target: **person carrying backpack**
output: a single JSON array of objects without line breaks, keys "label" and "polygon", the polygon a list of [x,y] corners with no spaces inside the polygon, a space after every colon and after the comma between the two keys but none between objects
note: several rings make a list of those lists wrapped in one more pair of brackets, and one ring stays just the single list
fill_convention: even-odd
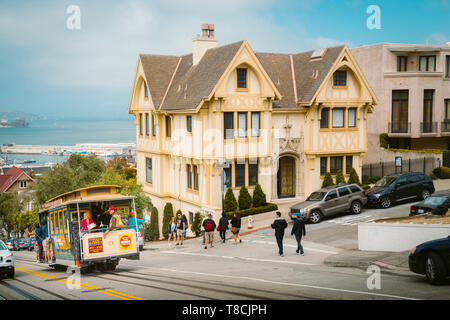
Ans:
[{"label": "person carrying backpack", "polygon": [[306,236],[306,234],[305,221],[301,218],[299,213],[294,213],[292,216],[293,221],[294,219],[294,224],[292,228],[291,235],[295,235],[296,240],[298,245],[296,252],[297,254],[304,255],[304,251],[302,246],[301,243],[302,236]]},{"label": "person carrying backpack", "polygon": [[219,231],[221,239],[222,239],[223,243],[225,243],[226,237],[226,231],[228,228],[229,223],[226,215],[225,212],[222,212],[222,216],[219,221]]},{"label": "person carrying backpack", "polygon": [[202,224],[205,230],[205,247],[203,248],[207,249],[207,244],[210,243],[212,249],[213,245],[214,235],[214,231],[216,227],[216,225],[213,219],[212,218],[212,214],[208,214],[208,218],[203,221],[203,224]]},{"label": "person carrying backpack", "polygon": [[279,255],[283,257],[284,256],[283,251],[283,240],[285,228],[287,227],[287,223],[285,219],[281,218],[281,214],[278,210],[276,213],[277,218],[274,221],[271,226],[275,231],[275,235],[276,239],[279,249]]}]

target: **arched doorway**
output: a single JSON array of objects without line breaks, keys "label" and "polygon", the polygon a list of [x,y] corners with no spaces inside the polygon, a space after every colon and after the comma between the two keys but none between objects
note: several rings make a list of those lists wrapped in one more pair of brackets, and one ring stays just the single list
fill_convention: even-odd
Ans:
[{"label": "arched doorway", "polygon": [[279,163],[277,175],[277,192],[278,198],[282,198],[295,197],[295,158],[288,156],[284,156],[279,159]]}]

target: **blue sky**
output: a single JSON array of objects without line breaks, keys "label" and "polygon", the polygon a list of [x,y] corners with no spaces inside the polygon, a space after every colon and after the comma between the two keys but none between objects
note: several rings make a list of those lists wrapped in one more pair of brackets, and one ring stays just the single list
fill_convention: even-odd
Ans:
[{"label": "blue sky", "polygon": [[[450,41],[450,0],[410,1],[393,0],[387,1],[340,0],[330,1],[320,0],[294,1],[272,0],[228,0],[224,1],[204,0],[127,1],[123,0],[70,0],[47,1],[1,0],[0,5],[0,80],[1,94],[0,109],[11,109],[59,118],[128,118],[127,109],[138,53],[173,54],[186,54],[191,52],[192,39],[200,30],[201,23],[213,23],[216,27],[216,35],[220,45],[246,39],[255,51],[272,52],[299,52],[321,47],[338,45],[344,43],[352,47],[383,42],[430,44],[444,45]],[[365,24],[369,16],[365,11],[369,5],[378,5],[381,11],[381,30],[369,30]],[[69,15],[65,12],[69,5],[78,5],[81,11],[81,30],[70,30],[65,26]]]}]

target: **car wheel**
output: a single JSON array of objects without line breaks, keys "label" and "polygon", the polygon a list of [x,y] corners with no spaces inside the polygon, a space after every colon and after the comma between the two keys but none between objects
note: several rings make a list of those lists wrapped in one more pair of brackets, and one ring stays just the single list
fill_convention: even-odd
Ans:
[{"label": "car wheel", "polygon": [[430,194],[429,190],[425,189],[421,192],[421,199],[424,200],[428,198],[428,196],[429,198],[431,194]]},{"label": "car wheel", "polygon": [[354,214],[360,214],[362,210],[362,203],[359,201],[353,201],[351,204],[351,213]]},{"label": "car wheel", "polygon": [[310,222],[316,224],[314,223],[319,223],[322,219],[322,215],[320,211],[316,210],[315,210],[311,212],[309,219]]},{"label": "car wheel", "polygon": [[429,253],[428,253],[425,259],[425,274],[428,280],[431,284],[441,284],[445,279],[446,275],[446,271],[444,263],[437,253],[431,252]]},{"label": "car wheel", "polygon": [[391,207],[392,203],[390,198],[389,197],[385,197],[381,200],[380,204],[382,208],[386,209],[390,207]]}]

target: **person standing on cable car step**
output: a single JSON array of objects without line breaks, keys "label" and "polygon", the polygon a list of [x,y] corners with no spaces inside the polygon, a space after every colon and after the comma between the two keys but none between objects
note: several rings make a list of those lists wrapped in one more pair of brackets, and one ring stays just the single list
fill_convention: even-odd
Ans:
[{"label": "person standing on cable car step", "polygon": [[135,212],[131,212],[130,214],[130,218],[128,220],[128,226],[130,229],[134,229],[137,233],[139,230],[139,228],[140,224],[146,222],[146,219],[144,218],[142,219],[136,218],[136,214]]}]

